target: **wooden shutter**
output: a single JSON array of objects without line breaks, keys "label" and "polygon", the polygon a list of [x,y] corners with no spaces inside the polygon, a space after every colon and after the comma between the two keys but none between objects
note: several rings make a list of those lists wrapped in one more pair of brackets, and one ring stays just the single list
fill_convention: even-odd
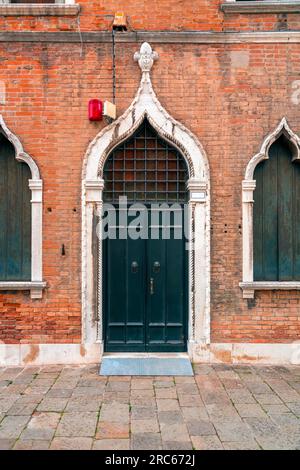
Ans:
[{"label": "wooden shutter", "polygon": [[28,181],[31,177],[30,169],[25,163],[16,161],[14,148],[10,142],[0,133],[0,281],[31,281],[31,205],[30,201],[31,197]]},{"label": "wooden shutter", "polygon": [[292,162],[292,154],[284,137],[280,137],[271,147],[269,153],[269,159],[260,163],[255,170],[254,177],[256,181],[256,189],[254,193],[253,231],[254,241],[254,281],[285,281],[300,280],[300,166],[298,162]]}]

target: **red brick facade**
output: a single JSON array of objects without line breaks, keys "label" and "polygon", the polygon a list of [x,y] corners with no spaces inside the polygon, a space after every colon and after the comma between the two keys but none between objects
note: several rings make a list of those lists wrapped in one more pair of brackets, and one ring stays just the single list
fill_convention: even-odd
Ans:
[{"label": "red brick facade", "polygon": [[[87,42],[83,36],[83,42],[40,42],[36,39],[31,42],[5,40],[5,32],[78,32],[80,27],[82,32],[110,31],[115,11],[124,11],[128,16],[131,31],[190,31],[227,32],[300,31],[300,14],[225,14],[219,9],[221,0],[201,0],[194,2],[172,0],[144,2],[130,1],[81,1],[80,24],[77,16],[63,17],[0,17],[1,41],[0,45],[1,79],[6,85],[6,104],[0,106],[0,111],[9,127],[21,140],[25,149],[38,164],[44,184],[43,211],[43,278],[48,283],[41,300],[32,300],[27,292],[0,292],[0,339],[6,343],[81,343],[81,187],[83,159],[88,145],[105,123],[90,123],[87,118],[87,103],[90,98],[112,99],[112,62],[110,41]],[[239,283],[242,279],[242,183],[247,163],[258,152],[263,140],[285,116],[294,132],[300,135],[300,107],[292,101],[293,83],[300,78],[300,39],[294,43],[285,41],[229,43],[224,39],[214,43],[150,43],[160,56],[152,71],[153,87],[160,101],[170,114],[194,133],[203,145],[209,160],[211,177],[211,341],[216,342],[265,343],[292,342],[300,337],[300,291],[258,291],[253,303],[243,299]],[[136,92],[141,77],[132,57],[141,42],[123,41],[116,45],[116,99],[118,116],[128,108]],[[125,38],[130,33],[117,33]]]}]

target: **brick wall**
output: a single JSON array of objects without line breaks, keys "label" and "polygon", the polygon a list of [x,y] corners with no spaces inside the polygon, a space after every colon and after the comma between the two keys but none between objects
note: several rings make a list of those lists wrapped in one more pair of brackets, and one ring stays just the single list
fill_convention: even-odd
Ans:
[{"label": "brick wall", "polygon": [[[255,303],[250,305],[244,300],[238,284],[242,277],[241,184],[248,161],[259,149],[264,137],[274,129],[282,117],[286,116],[292,129],[300,135],[300,108],[291,101],[292,83],[300,77],[300,44],[246,44],[240,45],[154,44],[160,58],[153,68],[153,86],[162,104],[172,115],[195,133],[207,152],[211,170],[212,202],[212,283],[211,288],[212,340],[220,342],[288,342],[298,338],[300,331],[300,292],[261,292],[256,294]],[[0,293],[0,339],[8,343],[23,342],[81,342],[81,179],[82,163],[88,144],[105,124],[88,122],[87,103],[90,98],[112,99],[111,45],[102,43],[74,44],[1,42],[0,46],[1,78],[7,85],[7,101],[0,110],[12,131],[20,137],[25,149],[38,163],[44,183],[44,252],[44,277],[48,285],[42,300],[33,300],[25,293]],[[225,18],[218,10],[219,1],[188,2],[175,0],[146,2],[87,2],[82,2],[81,27],[84,31],[105,30],[111,25],[113,11],[124,9],[130,17],[130,23],[134,29],[208,30],[273,29],[276,19],[262,14],[261,22],[252,16]],[[118,116],[128,107],[135,94],[140,78],[140,72],[132,57],[141,44],[125,43],[117,45],[116,55]],[[26,18],[22,19],[0,18],[1,31],[12,29],[56,31],[64,27],[76,30],[77,24],[75,18]],[[299,30],[297,15],[290,15]],[[61,244],[65,245],[66,255],[61,254]]]}]

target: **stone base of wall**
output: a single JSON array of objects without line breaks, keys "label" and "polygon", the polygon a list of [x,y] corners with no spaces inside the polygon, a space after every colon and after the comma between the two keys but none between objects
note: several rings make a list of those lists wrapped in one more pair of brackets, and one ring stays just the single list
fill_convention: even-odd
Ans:
[{"label": "stone base of wall", "polygon": [[286,344],[280,343],[213,343],[209,344],[189,343],[189,354],[194,363],[217,363],[240,364],[244,363],[251,364],[300,364],[300,341]]},{"label": "stone base of wall", "polygon": [[33,365],[56,364],[80,364],[99,363],[102,353],[102,344],[17,344],[0,344],[0,366],[20,366]]},{"label": "stone base of wall", "polygon": [[[209,344],[189,343],[189,354],[192,361],[196,363],[261,364],[279,364],[300,365],[300,341],[288,344],[266,343],[213,343]],[[16,366],[58,364],[79,364],[100,363],[103,352],[102,344],[0,344],[0,366]]]}]

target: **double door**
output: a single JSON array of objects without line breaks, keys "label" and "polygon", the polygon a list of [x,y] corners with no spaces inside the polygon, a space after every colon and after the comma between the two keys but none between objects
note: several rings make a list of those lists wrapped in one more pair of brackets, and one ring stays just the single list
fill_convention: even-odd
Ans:
[{"label": "double door", "polygon": [[186,351],[188,306],[187,297],[188,275],[186,241],[182,230],[174,223],[174,214],[168,225],[160,225],[152,226],[149,218],[148,236],[143,238],[130,237],[130,216],[127,220],[128,236],[124,237],[124,226],[122,238],[118,229],[115,237],[109,238],[103,241],[104,334],[105,340],[105,350],[111,352],[123,351],[134,352],[177,352]]}]

